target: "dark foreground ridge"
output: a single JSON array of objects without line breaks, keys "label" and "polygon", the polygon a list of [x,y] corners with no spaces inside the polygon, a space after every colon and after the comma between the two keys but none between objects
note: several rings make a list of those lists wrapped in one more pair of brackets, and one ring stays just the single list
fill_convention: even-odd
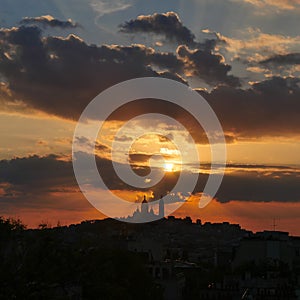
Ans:
[{"label": "dark foreground ridge", "polygon": [[241,229],[238,224],[220,223],[202,223],[199,219],[194,224],[189,217],[182,219],[169,217],[152,223],[140,224],[123,223],[112,219],[85,221],[80,224],[50,228],[44,224],[38,229],[25,229],[20,222],[0,218],[0,299],[140,299],[268,299],[299,299],[300,281],[300,238],[289,236],[288,232],[270,231],[255,233]]}]

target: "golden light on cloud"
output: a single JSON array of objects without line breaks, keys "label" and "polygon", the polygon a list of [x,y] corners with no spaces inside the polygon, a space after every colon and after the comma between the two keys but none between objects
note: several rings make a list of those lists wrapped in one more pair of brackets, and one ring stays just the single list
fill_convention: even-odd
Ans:
[{"label": "golden light on cloud", "polygon": [[[167,155],[178,156],[180,155],[180,151],[176,149],[162,148],[160,148],[160,153],[163,154]],[[172,144],[171,145],[172,147]]]},{"label": "golden light on cloud", "polygon": [[300,1],[298,0],[262,0],[264,1],[258,0],[245,0],[245,2],[249,3],[255,6],[260,9],[264,8],[268,8],[272,7],[276,8],[280,10],[290,10],[297,9],[297,5],[298,7],[300,5]]},{"label": "golden light on cloud", "polygon": [[[239,31],[240,38],[232,37],[228,37],[219,33],[215,33],[218,37],[226,42],[226,49],[234,55],[234,57],[239,57],[243,56],[250,62],[255,62],[263,60],[267,58],[275,53],[283,55],[289,53],[296,52],[299,47],[299,36],[291,36],[279,34],[272,34],[264,32],[258,28],[248,27],[250,28],[244,29]],[[205,30],[204,33],[208,33]]]}]

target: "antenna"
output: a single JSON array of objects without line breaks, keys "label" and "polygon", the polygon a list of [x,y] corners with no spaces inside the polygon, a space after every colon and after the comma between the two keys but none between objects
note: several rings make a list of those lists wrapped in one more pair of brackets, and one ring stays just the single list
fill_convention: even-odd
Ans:
[{"label": "antenna", "polygon": [[276,227],[278,226],[276,222],[276,218],[273,218],[273,224],[271,225],[273,229],[273,231],[276,231]]}]

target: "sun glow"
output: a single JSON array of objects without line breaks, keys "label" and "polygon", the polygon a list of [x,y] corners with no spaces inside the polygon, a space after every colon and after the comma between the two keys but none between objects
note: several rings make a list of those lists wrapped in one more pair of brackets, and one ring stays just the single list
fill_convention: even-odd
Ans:
[{"label": "sun glow", "polygon": [[172,163],[165,163],[164,166],[164,170],[167,172],[173,172],[174,168],[174,164]]}]

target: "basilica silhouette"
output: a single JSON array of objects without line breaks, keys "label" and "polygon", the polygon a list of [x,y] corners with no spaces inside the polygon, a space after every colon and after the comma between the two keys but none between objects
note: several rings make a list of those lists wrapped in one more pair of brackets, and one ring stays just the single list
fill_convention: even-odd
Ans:
[{"label": "basilica silhouette", "polygon": [[165,210],[163,197],[161,196],[158,203],[159,207],[158,214],[154,213],[153,207],[150,207],[145,195],[144,196],[143,200],[141,203],[140,209],[139,207],[133,212],[132,216],[129,216],[125,218],[120,218],[120,220],[128,221],[132,222],[136,222],[138,223],[157,219],[161,219],[164,218],[165,214]]}]

